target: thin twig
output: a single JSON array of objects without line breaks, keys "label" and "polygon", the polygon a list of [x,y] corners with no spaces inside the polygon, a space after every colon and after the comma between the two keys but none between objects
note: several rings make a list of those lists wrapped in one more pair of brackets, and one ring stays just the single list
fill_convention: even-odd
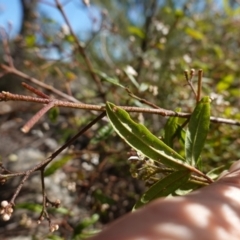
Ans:
[{"label": "thin twig", "polygon": [[133,94],[130,90],[131,89],[126,88],[125,89],[128,93],[129,96],[133,98],[138,100],[140,102],[152,107],[156,109],[161,109],[160,107],[150,102],[145,99],[139,97]]},{"label": "thin twig", "polygon": [[[87,110],[100,111],[100,112],[105,111],[105,106],[95,105],[80,103],[76,103],[64,101],[53,99],[40,98],[22,95],[14,94],[12,94],[8,92],[3,92],[1,93],[0,94],[0,101],[23,101],[40,103],[45,104],[49,104],[50,102],[54,102],[54,106],[72,108],[83,109]],[[177,111],[168,110],[161,108],[156,109],[150,108],[133,107],[129,106],[117,106],[128,112],[134,112],[143,113],[156,114],[161,115],[165,117],[167,116],[169,117],[173,116],[174,117],[189,118],[191,115],[191,113],[175,112]],[[211,116],[210,118],[211,122],[218,123],[233,125],[240,126],[240,122],[236,120],[231,119],[219,118]]]},{"label": "thin twig", "polygon": [[190,73],[190,77],[189,74],[188,70],[185,70],[184,72],[185,78],[187,82],[195,96],[196,100],[197,98],[197,94],[194,88],[192,83],[192,79],[194,75],[194,69],[191,69]]},{"label": "thin twig", "polygon": [[[36,165],[32,168],[31,169],[20,173],[16,173],[15,176],[19,176],[22,175],[24,176],[22,180],[16,190],[13,196],[10,201],[11,205],[14,206],[15,204],[15,200],[22,188],[27,179],[29,178],[32,173],[41,170],[39,171],[44,171],[45,167],[51,162],[65,149],[75,141],[75,140],[89,129],[107,114],[104,112],[102,113],[89,123],[74,136],[58,149],[54,152],[52,153],[50,157],[49,157],[43,161]],[[6,177],[10,175],[7,175],[1,174],[0,177]]]},{"label": "thin twig", "polygon": [[[78,138],[89,129],[100,120],[106,115],[106,112],[105,111],[103,112],[93,120],[89,123],[81,130],[69,140],[66,143],[53,153],[52,154],[50,157],[51,161],[57,156],[65,149],[69,146]],[[48,164],[48,160],[46,163]]]},{"label": "thin twig", "polygon": [[24,176],[22,180],[16,190],[13,196],[10,201],[10,202],[12,205],[13,207],[15,204],[15,200],[22,188],[27,179],[28,179],[33,171],[31,170],[27,170],[29,171],[26,171]]},{"label": "thin twig", "polygon": [[12,58],[10,49],[7,35],[5,31],[4,32],[3,28],[0,28],[0,34],[3,44],[3,49],[5,53],[6,59],[10,67],[14,68],[13,58],[12,60]]},{"label": "thin twig", "polygon": [[41,117],[53,107],[54,107],[54,102],[52,102],[54,101],[50,102],[35,114],[21,129],[22,132],[24,133],[28,133],[33,126],[38,122]]},{"label": "thin twig", "polygon": [[102,88],[101,82],[97,75],[95,73],[92,66],[91,62],[88,57],[83,47],[82,47],[78,38],[74,32],[70,23],[67,17],[59,0],[55,0],[56,7],[58,8],[68,27],[70,32],[74,39],[78,49],[84,60],[85,61],[88,68],[89,72],[91,76],[95,82],[98,88],[98,89],[102,96],[104,96],[104,94]]},{"label": "thin twig", "polygon": [[50,97],[41,91],[23,82],[22,81],[22,86],[26,88],[28,90],[32,92],[38,96],[44,98],[50,98]]},{"label": "thin twig", "polygon": [[181,125],[181,126],[178,127],[175,132],[172,136],[172,140],[177,136],[179,135],[182,130],[188,123],[190,119],[190,117],[186,119]]},{"label": "thin twig", "polygon": [[201,68],[199,71],[198,69],[198,81],[197,96],[197,102],[199,102],[201,98],[202,83],[203,71]]},{"label": "thin twig", "polygon": [[44,218],[45,216],[48,221],[50,226],[51,222],[51,220],[47,211],[47,199],[45,187],[44,174],[44,169],[41,169],[40,174],[41,172],[41,177],[42,193],[42,210],[39,217],[39,218],[40,223]]},{"label": "thin twig", "polygon": [[2,68],[7,74],[11,74],[10,73],[20,77],[43,88],[52,92],[61,97],[62,97],[67,100],[75,103],[79,102],[77,99],[62,92],[58,90],[52,86],[44,83],[40,81],[33,77],[31,77],[28,75],[16,69],[17,68],[10,67],[4,64],[0,64],[0,68]]}]

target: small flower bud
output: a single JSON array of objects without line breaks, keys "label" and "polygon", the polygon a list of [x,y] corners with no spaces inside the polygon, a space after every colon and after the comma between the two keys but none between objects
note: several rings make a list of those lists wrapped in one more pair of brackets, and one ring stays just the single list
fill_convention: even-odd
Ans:
[{"label": "small flower bud", "polygon": [[5,178],[0,178],[0,184],[2,185],[6,183],[7,179]]},{"label": "small flower bud", "polygon": [[59,225],[57,223],[55,226],[55,227],[56,232],[59,228]]},{"label": "small flower bud", "polygon": [[8,221],[10,219],[11,215],[6,213],[5,214],[4,213],[2,217],[3,221]]},{"label": "small flower bud", "polygon": [[61,202],[58,198],[54,203],[54,206],[57,208],[60,206]]},{"label": "small flower bud", "polygon": [[59,225],[58,224],[54,224],[50,226],[50,232],[52,232],[53,234],[53,232],[58,230],[59,229]]},{"label": "small flower bud", "polygon": [[9,207],[11,208],[8,208],[8,211],[7,209],[8,213],[13,213],[13,208]]},{"label": "small flower bud", "polygon": [[8,201],[5,200],[1,202],[1,206],[4,208],[9,204]]}]

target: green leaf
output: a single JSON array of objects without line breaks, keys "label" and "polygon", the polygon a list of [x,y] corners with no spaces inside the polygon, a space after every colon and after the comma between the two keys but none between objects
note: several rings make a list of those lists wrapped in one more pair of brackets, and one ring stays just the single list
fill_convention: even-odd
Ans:
[{"label": "green leaf", "polygon": [[195,29],[191,28],[187,28],[185,31],[187,35],[188,35],[197,40],[202,40],[204,39],[204,35],[199,31],[198,31]]},{"label": "green leaf", "polygon": [[137,81],[134,76],[138,75],[137,74],[135,70],[134,71],[133,67],[128,65],[129,66],[126,66],[123,70],[124,72],[130,80],[134,86],[138,89],[140,86],[138,82]]},{"label": "green leaf", "polygon": [[74,43],[75,39],[74,39],[73,35],[69,34],[67,35],[65,35],[65,40],[70,43]]},{"label": "green leaf", "polygon": [[[167,121],[164,128],[164,141],[169,147],[173,147],[173,137],[177,130],[179,126],[178,125],[178,117],[170,117]],[[179,109],[175,110],[178,112],[181,110]]]},{"label": "green leaf", "polygon": [[168,196],[169,194],[173,194],[180,186],[187,182],[191,174],[192,173],[188,170],[179,170],[181,171],[176,171],[170,174],[153,185],[147,190],[136,204],[134,208],[135,209],[139,208],[140,207],[157,198],[162,197]]},{"label": "green leaf", "polygon": [[176,9],[175,12],[175,17],[178,17],[179,18],[184,16],[184,12],[182,10],[178,9]]},{"label": "green leaf", "polygon": [[177,136],[180,142],[184,145],[185,145],[185,140],[186,132],[183,128],[182,126],[178,125],[178,129],[176,130],[177,134]]},{"label": "green leaf", "polygon": [[52,123],[56,123],[57,121],[57,119],[59,115],[59,108],[58,107],[55,107],[51,108],[48,112],[48,116],[50,120]]},{"label": "green leaf", "polygon": [[36,36],[34,35],[29,35],[25,37],[25,42],[27,47],[31,47],[35,46],[36,38]]},{"label": "green leaf", "polygon": [[216,180],[219,176],[224,170],[229,170],[230,167],[233,163],[233,161],[231,161],[226,164],[222,165],[210,170],[206,175],[211,178],[211,179]]},{"label": "green leaf", "polygon": [[24,203],[20,203],[16,205],[16,208],[19,209],[23,209],[28,210],[32,212],[40,213],[42,210],[42,205],[33,203],[26,203],[22,202]]},{"label": "green leaf", "polygon": [[184,158],[173,150],[173,149],[169,147],[162,141],[151,133],[144,125],[136,123],[132,120],[127,112],[111,103],[108,102],[106,105],[106,111],[109,119],[113,127],[120,137],[124,139],[127,143],[129,145],[136,150],[149,158],[162,163],[169,167],[177,169],[187,169],[194,170],[191,166],[184,163]]},{"label": "green leaf", "polygon": [[139,28],[134,26],[130,26],[129,28],[128,26],[128,32],[139,37],[139,38],[144,39],[145,38],[145,34],[143,30]]},{"label": "green leaf", "polygon": [[202,150],[208,133],[210,122],[210,98],[208,97],[204,97],[197,105],[194,110],[190,118],[189,124],[186,132],[185,145],[185,149],[186,159],[189,164],[193,166],[196,166]]},{"label": "green leaf", "polygon": [[149,89],[149,84],[144,82],[143,81],[140,85],[138,90],[141,92],[144,92]]},{"label": "green leaf", "polygon": [[93,192],[93,197],[97,200],[102,204],[106,203],[110,205],[116,204],[115,203],[115,201],[111,198],[102,192],[102,190],[98,189],[97,190]]},{"label": "green leaf", "polygon": [[[23,209],[28,210],[32,212],[40,213],[42,210],[42,205],[40,204],[31,203],[27,202],[26,203],[22,202],[24,203],[20,203],[16,205],[16,208],[19,209]],[[66,208],[60,207],[58,208],[51,208],[48,210],[49,212],[58,213],[65,215],[69,215],[72,213]]]},{"label": "green leaf", "polygon": [[74,238],[79,235],[83,232],[83,230],[92,225],[96,223],[99,219],[99,215],[98,214],[94,214],[90,217],[87,217],[82,220],[74,229],[73,238]]},{"label": "green leaf", "polygon": [[218,59],[222,60],[224,57],[224,51],[223,50],[219,45],[215,44],[213,47],[213,49],[216,54],[218,58]]},{"label": "green leaf", "polygon": [[108,124],[100,128],[97,132],[93,137],[91,140],[92,145],[93,144],[96,144],[107,139],[113,132],[114,130],[112,126],[113,125]]},{"label": "green leaf", "polygon": [[102,81],[106,81],[112,84],[125,89],[125,87],[119,83],[119,79],[115,77],[109,77],[106,73],[96,70],[93,71],[100,76]]},{"label": "green leaf", "polygon": [[63,157],[59,160],[56,161],[49,166],[51,167],[48,167],[44,173],[44,175],[45,177],[51,175],[60,168],[64,165],[71,159],[73,158],[70,156],[65,156]]},{"label": "green leaf", "polygon": [[232,74],[227,74],[229,75],[225,75],[218,83],[216,87],[219,92],[221,92],[225,90],[227,90],[231,87],[233,82],[235,78],[236,77]]}]

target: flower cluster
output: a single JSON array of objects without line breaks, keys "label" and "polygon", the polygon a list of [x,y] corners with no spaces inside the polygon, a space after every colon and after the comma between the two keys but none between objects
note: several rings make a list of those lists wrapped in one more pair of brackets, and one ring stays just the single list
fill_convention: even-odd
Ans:
[{"label": "flower cluster", "polygon": [[10,219],[13,212],[13,208],[12,204],[5,200],[1,202],[1,209],[0,214],[2,215],[2,219],[5,221],[8,221]]},{"label": "flower cluster", "polygon": [[53,234],[53,232],[58,230],[59,229],[59,225],[57,224],[51,224],[50,227],[50,232],[52,232]]}]

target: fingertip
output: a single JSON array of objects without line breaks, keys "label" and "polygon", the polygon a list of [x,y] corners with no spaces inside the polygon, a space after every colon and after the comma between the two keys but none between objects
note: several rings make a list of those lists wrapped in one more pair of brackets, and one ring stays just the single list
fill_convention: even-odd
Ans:
[{"label": "fingertip", "polygon": [[235,161],[230,167],[229,170],[225,170],[219,175],[218,180],[224,177],[228,174],[237,170],[240,170],[240,160]]},{"label": "fingertip", "polygon": [[222,178],[230,172],[227,170],[225,170],[219,175],[218,180]]},{"label": "fingertip", "polygon": [[240,160],[236,161],[230,166],[229,171],[230,172],[232,172],[240,169]]}]

